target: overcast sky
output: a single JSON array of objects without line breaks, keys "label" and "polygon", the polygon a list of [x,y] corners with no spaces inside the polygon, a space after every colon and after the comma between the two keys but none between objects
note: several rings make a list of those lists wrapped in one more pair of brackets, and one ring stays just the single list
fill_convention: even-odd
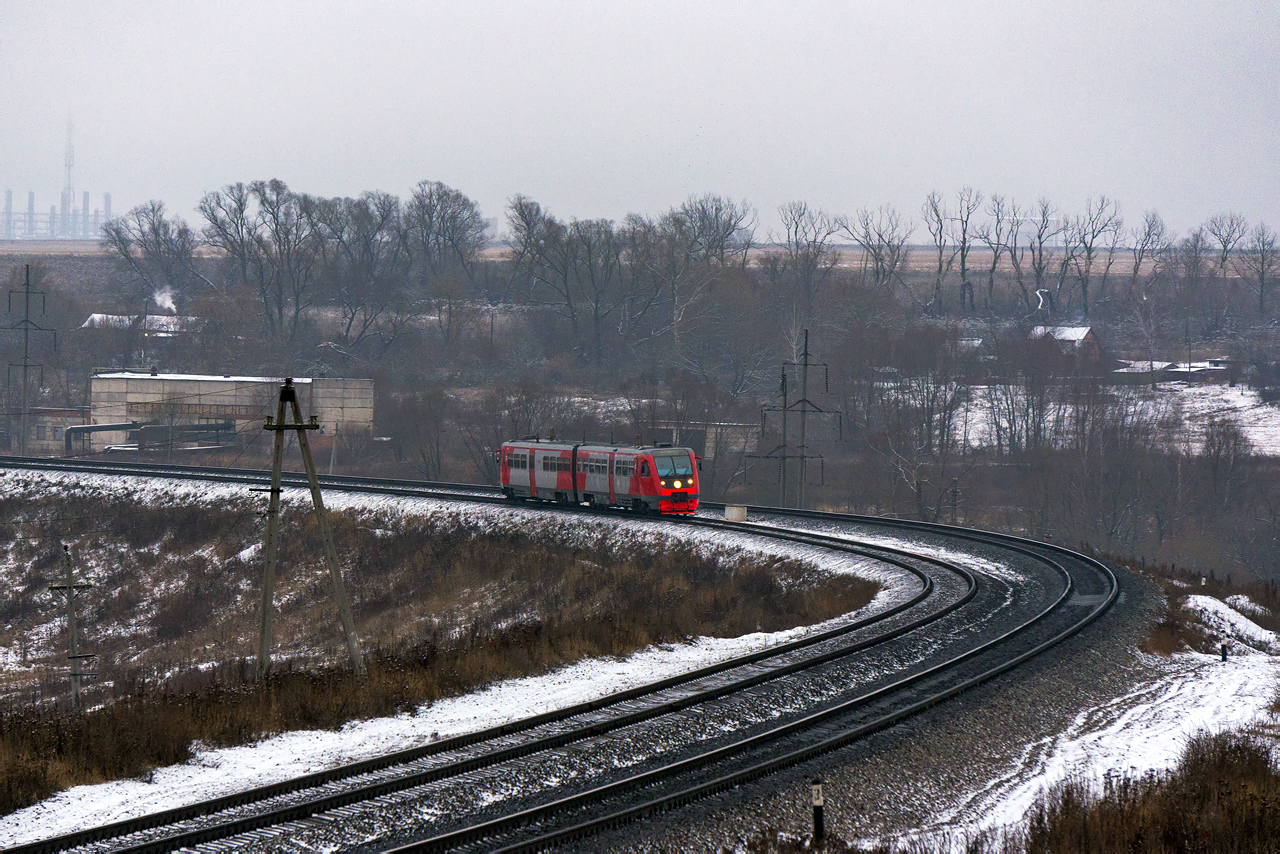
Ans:
[{"label": "overcast sky", "polygon": [[1117,198],[1131,223],[1154,207],[1179,231],[1227,209],[1280,227],[1280,11],[1275,2],[1031,3],[886,2],[452,3],[64,3],[6,0],[0,7],[0,183],[24,210],[29,189],[44,212],[60,198],[67,116],[75,120],[75,191],[90,190],[94,208],[110,190],[116,214],[154,197],[193,222],[200,196],[229,182],[279,176],[295,189],[325,195],[354,195],[373,188],[405,196],[420,179],[440,180],[478,199],[486,216],[501,216],[507,199],[524,192],[566,219],[660,212],[691,194],[712,191],[753,203],[765,228],[775,226],[777,205],[799,198],[837,214],[890,202],[918,221],[921,201],[935,187],[950,196],[964,184],[1029,202],[1044,194],[1072,213],[1098,192]]}]

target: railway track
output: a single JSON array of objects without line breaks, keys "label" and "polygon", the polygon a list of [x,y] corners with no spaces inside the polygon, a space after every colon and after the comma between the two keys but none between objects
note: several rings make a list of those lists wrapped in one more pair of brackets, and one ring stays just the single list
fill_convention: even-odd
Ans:
[{"label": "railway track", "polygon": [[[677,521],[843,551],[890,563],[918,578],[918,593],[890,611],[816,635],[593,702],[229,797],[22,847],[20,851],[93,850],[159,851],[212,843],[257,845],[296,834],[324,838],[346,823],[359,824],[358,837],[384,839],[369,851],[404,842],[398,850],[539,850],[668,810],[803,762],[889,725],[1012,668],[1078,631],[1110,607],[1117,582],[1104,565],[1069,550],[1012,537],[891,520],[759,507],[750,510],[762,523],[732,523],[708,517]],[[0,459],[0,466],[261,484],[265,472],[99,462]],[[910,533],[936,548],[960,542],[1020,565],[1023,581],[976,575],[953,561],[856,539],[883,538],[886,528]],[[472,501],[504,501],[487,487],[342,477],[321,479],[332,489]],[[522,779],[525,790],[484,803],[496,780]],[[448,814],[424,818],[417,806],[427,801],[453,804]],[[680,727],[703,732],[657,749],[657,744]],[[617,763],[619,744],[640,743],[640,757]],[[538,774],[559,784],[541,785]]]}]

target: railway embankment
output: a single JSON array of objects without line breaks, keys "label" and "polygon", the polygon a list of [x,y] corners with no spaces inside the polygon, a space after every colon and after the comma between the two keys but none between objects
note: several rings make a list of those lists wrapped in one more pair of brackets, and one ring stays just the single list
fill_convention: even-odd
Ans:
[{"label": "railway embankment", "polygon": [[[699,637],[769,636],[863,609],[883,586],[871,574],[820,569],[799,549],[779,550],[738,537],[656,534],[654,523],[551,516],[526,510],[477,507],[467,514],[438,502],[334,501],[336,534],[372,667],[363,681],[331,663],[341,655],[317,552],[306,548],[310,531],[302,504],[284,530],[289,571],[282,579],[280,633],[284,653],[275,676],[260,687],[251,686],[260,502],[243,487],[159,483],[146,479],[10,472],[0,486],[0,522],[12,535],[4,564],[13,588],[23,591],[4,638],[10,701],[0,741],[11,809],[67,786],[121,777],[153,778],[152,768],[190,761],[205,751],[296,729],[336,728],[350,721],[405,713],[504,679],[541,673],[585,658],[608,658]],[[97,585],[82,599],[85,645],[101,654],[91,712],[76,717],[57,707],[66,690],[57,605],[46,592],[62,542],[71,543],[82,577]],[[509,715],[539,712],[527,694]]]}]

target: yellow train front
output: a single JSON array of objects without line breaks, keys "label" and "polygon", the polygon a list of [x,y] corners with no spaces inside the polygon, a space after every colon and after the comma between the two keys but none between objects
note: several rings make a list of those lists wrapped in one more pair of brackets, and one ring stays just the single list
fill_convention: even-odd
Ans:
[{"label": "yellow train front", "polygon": [[499,453],[501,486],[508,498],[517,501],[530,499],[572,506],[583,504],[598,508],[621,507],[644,513],[693,514],[697,510],[699,491],[698,470],[701,462],[690,449],[660,444],[649,446],[620,446],[548,441],[528,437],[504,443]]}]

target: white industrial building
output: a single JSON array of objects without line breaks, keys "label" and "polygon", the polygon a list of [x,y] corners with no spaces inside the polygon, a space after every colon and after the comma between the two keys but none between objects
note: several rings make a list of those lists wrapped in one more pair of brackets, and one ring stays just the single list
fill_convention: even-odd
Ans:
[{"label": "white industrial building", "polygon": [[[90,439],[95,449],[130,442],[128,425],[234,425],[235,434],[261,431],[266,416],[275,416],[278,396],[284,378],[155,373],[119,371],[93,374],[90,379],[90,421],[92,425],[122,425],[120,431],[95,431]],[[372,433],[373,425],[374,390],[373,379],[303,377],[293,379],[304,420],[316,415],[324,434]]]}]

